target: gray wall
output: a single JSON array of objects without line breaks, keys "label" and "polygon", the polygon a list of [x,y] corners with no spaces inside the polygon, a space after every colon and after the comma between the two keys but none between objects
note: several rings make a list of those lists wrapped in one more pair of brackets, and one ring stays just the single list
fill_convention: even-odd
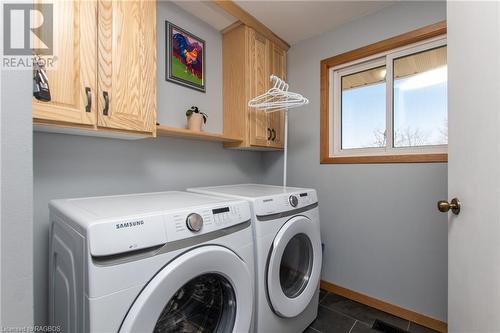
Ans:
[{"label": "gray wall", "polygon": [[[185,111],[193,105],[197,106],[208,115],[209,119],[205,127],[206,131],[222,132],[222,38],[220,32],[216,30],[204,22],[189,14],[173,3],[163,1],[158,3],[157,10],[158,80],[158,122],[176,127],[185,127],[186,123]],[[202,93],[165,80],[166,75],[165,70],[166,39],[165,24],[166,20],[205,40],[207,53],[206,58],[207,63],[206,70],[206,93]]]},{"label": "gray wall", "polygon": [[[438,213],[435,207],[437,200],[447,197],[447,164],[323,165],[319,165],[319,136],[320,60],[338,54],[445,19],[446,15],[446,3],[421,2],[417,3],[400,3],[386,8],[374,14],[352,22],[331,33],[326,33],[293,46],[288,53],[288,76],[291,90],[299,92],[310,98],[310,104],[306,107],[290,111],[289,185],[315,188],[319,191],[322,238],[325,244],[325,254],[322,279],[446,321],[447,293],[447,224],[446,215]],[[265,182],[279,184],[281,180],[282,164],[281,154],[264,152]]]},{"label": "gray wall", "polygon": [[[128,141],[57,134],[35,133],[34,138],[34,223],[35,321],[40,324],[46,323],[47,313],[48,210],[47,205],[50,199],[58,198],[170,190],[183,190],[187,187],[245,182],[261,182],[262,170],[261,153],[235,151],[223,149],[221,144],[168,138],[148,139],[136,141]],[[216,131],[222,129],[221,68],[220,62],[221,36],[217,31],[170,3],[158,3],[158,117],[160,122],[179,127],[185,124],[185,109],[195,104],[209,112],[209,124],[206,129]],[[205,39],[210,50],[207,67],[207,95],[165,81],[163,60],[165,51],[165,19],[171,19],[176,24]]]},{"label": "gray wall", "polygon": [[32,325],[33,321],[33,231],[32,227],[33,211],[33,185],[31,99],[31,70],[2,70],[0,76],[2,81],[0,98],[1,102],[1,136],[0,143],[1,161],[0,196],[1,200],[0,217],[1,226],[0,241],[1,246],[0,251],[1,256],[0,265],[1,278],[0,291],[1,298],[0,307],[0,327],[27,326]]}]

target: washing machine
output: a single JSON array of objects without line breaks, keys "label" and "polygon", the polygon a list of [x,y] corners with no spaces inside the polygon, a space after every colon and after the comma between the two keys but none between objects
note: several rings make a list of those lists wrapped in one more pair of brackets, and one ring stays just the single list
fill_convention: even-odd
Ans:
[{"label": "washing machine", "polygon": [[244,199],[251,203],[255,253],[256,292],[255,327],[257,333],[286,332],[301,332],[309,326],[317,316],[322,253],[317,193],[314,189],[310,189],[254,184],[243,184],[187,189],[192,192],[222,196],[235,199]]},{"label": "washing machine", "polygon": [[253,289],[254,273],[254,257],[250,207],[247,201],[222,198],[183,192],[161,192],[140,194],[57,200],[50,201],[50,233],[49,306],[50,324],[62,327],[60,332],[134,332],[250,332],[253,321],[254,295]]}]

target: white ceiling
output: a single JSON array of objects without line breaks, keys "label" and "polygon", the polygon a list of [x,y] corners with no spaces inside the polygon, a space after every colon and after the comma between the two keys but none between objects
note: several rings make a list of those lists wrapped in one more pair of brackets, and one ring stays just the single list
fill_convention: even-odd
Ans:
[{"label": "white ceiling", "polygon": [[213,27],[218,30],[222,30],[238,20],[232,16],[219,7],[213,3],[209,1],[199,1],[173,0],[173,2],[186,11],[204,21]]},{"label": "white ceiling", "polygon": [[341,25],[366,15],[371,14],[389,5],[395,3],[395,1],[337,1],[333,0],[313,1],[282,1],[278,0],[268,1],[257,0],[251,1],[242,1],[236,0],[239,6],[252,15],[269,28],[277,35],[292,45],[302,40],[333,30]]}]

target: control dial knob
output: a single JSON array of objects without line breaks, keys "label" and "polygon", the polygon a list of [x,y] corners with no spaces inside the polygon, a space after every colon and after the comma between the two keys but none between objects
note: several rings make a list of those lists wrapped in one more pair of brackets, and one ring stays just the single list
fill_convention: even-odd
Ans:
[{"label": "control dial knob", "polygon": [[292,194],[289,198],[289,202],[292,207],[296,207],[298,204],[298,200],[297,196],[293,195]]},{"label": "control dial knob", "polygon": [[199,232],[201,229],[203,225],[203,220],[202,216],[196,213],[192,213],[188,215],[186,219],[186,225],[188,229],[194,232]]}]

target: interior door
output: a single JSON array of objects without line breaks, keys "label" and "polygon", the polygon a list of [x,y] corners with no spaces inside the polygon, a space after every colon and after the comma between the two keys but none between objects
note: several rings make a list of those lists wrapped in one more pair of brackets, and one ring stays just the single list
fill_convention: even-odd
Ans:
[{"label": "interior door", "polygon": [[[251,82],[250,86],[251,96],[257,96],[263,94],[269,89],[270,81],[270,61],[269,57],[270,43],[265,37],[259,34],[254,29],[249,29],[250,49],[250,74]],[[250,118],[250,144],[257,146],[267,146],[272,134],[270,129],[268,126],[268,114],[264,111],[253,108],[249,108]]]},{"label": "interior door", "polygon": [[[270,143],[270,146],[278,148],[283,148],[284,144],[284,111],[280,111],[274,112],[268,115],[269,128],[271,129],[272,135]],[[286,51],[285,51],[274,44],[272,44],[271,53],[271,73],[278,76],[284,80],[286,80]]]},{"label": "interior door", "polygon": [[320,276],[322,256],[321,249],[321,242],[318,228],[314,227],[311,220],[304,216],[295,216],[286,222],[277,234],[272,245],[267,270],[267,291],[271,306],[276,314],[283,317],[293,318],[303,312],[310,302],[317,290]]},{"label": "interior door", "polygon": [[211,245],[196,248],[187,252],[170,262],[149,281],[132,305],[120,328],[120,332],[152,332],[156,333],[179,332],[248,332],[252,321],[253,301],[253,277],[245,264],[236,254],[224,247]]},{"label": "interior door", "polygon": [[[76,1],[59,1],[51,2],[53,13],[53,34],[49,37],[53,39],[53,55],[57,57],[53,66],[45,66],[49,84],[51,96],[51,102],[44,102],[33,99],[33,118],[37,121],[53,121],[83,125],[96,125],[96,105],[95,100],[97,84],[96,76],[97,32],[97,3],[93,1]],[[45,1],[35,1],[35,8],[38,4],[49,3]],[[37,48],[40,42],[36,37],[33,41]],[[40,34],[50,33],[42,28]],[[35,16],[35,20],[41,19],[41,16]]]},{"label": "interior door", "polygon": [[150,133],[155,134],[156,125],[156,2],[143,0],[137,1],[99,0],[98,11],[98,38],[99,42],[98,53],[98,127]]},{"label": "interior door", "polygon": [[448,88],[449,116],[448,199],[456,197],[463,203],[459,216],[450,212],[448,226],[448,332],[500,332],[500,326],[500,125],[500,32],[499,28],[500,16],[500,4],[496,2],[459,2],[449,1],[447,5],[448,43]]}]

